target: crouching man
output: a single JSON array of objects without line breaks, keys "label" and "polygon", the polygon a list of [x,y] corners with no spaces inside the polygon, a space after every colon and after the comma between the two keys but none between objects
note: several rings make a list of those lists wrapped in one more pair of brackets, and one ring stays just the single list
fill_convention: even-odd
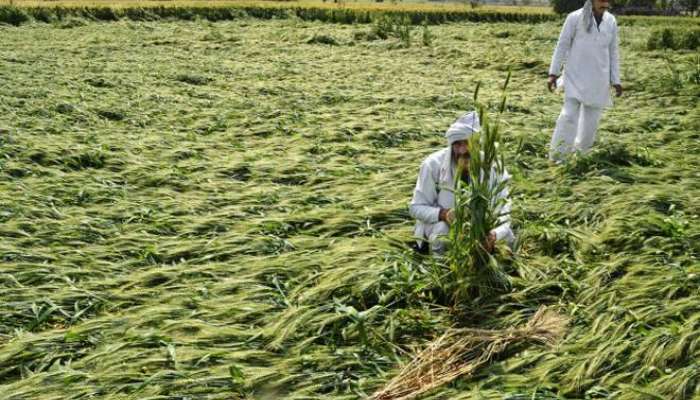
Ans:
[{"label": "crouching man", "polygon": [[[417,220],[415,228],[418,250],[425,253],[429,248],[433,255],[442,255],[446,252],[450,226],[454,221],[454,194],[455,176],[458,170],[458,165],[462,167],[463,175],[459,178],[466,182],[470,179],[468,170],[470,155],[468,140],[472,134],[479,131],[480,125],[477,113],[471,112],[460,117],[446,132],[448,147],[431,154],[422,162],[409,210],[411,216]],[[491,252],[497,241],[502,240],[511,247],[515,239],[510,224],[510,204],[507,187],[499,193],[499,199],[505,199],[500,210],[499,226],[491,231],[485,246]],[[492,184],[495,185],[510,178],[505,169],[501,176],[494,176]]]}]

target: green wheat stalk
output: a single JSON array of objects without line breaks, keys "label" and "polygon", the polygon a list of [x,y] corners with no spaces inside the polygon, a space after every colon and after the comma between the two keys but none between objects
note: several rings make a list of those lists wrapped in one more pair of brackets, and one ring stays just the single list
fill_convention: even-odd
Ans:
[{"label": "green wheat stalk", "polygon": [[[462,171],[458,170],[455,180],[455,220],[450,233],[450,247],[447,258],[452,286],[451,295],[455,304],[461,304],[490,296],[497,291],[510,287],[510,280],[496,259],[484,246],[491,231],[499,225],[503,200],[498,197],[505,187],[506,182],[499,182],[497,178],[504,172],[504,159],[499,147],[500,131],[499,118],[491,119],[487,113],[484,105],[478,102],[479,83],[473,95],[481,124],[481,131],[471,136],[469,142],[471,157],[469,163],[469,183],[463,182],[460,178]],[[503,93],[498,115],[504,113],[506,102],[506,89],[511,76],[509,72],[503,87]]]}]

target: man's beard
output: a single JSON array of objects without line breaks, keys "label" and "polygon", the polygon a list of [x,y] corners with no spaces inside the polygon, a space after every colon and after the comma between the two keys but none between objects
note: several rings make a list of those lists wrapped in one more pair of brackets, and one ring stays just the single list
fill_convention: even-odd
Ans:
[{"label": "man's beard", "polygon": [[470,178],[469,177],[469,169],[470,155],[466,154],[458,157],[457,162],[458,171],[461,171],[461,175],[460,177],[463,182],[468,183]]}]

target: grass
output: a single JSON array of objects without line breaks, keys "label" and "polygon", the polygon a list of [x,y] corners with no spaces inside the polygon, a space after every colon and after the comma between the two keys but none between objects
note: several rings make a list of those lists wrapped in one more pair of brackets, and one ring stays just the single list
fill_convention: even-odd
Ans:
[{"label": "grass", "polygon": [[[0,27],[0,189],[0,391],[4,399],[111,398],[230,398],[349,399],[374,393],[403,367],[416,346],[421,346],[455,324],[474,329],[500,329],[524,324],[540,305],[549,305],[571,320],[570,330],[558,348],[522,347],[510,349],[473,376],[459,379],[428,398],[656,398],[690,399],[698,395],[698,293],[699,281],[698,84],[694,79],[695,53],[645,49],[653,25],[621,26],[624,96],[604,116],[595,151],[560,167],[548,166],[545,149],[563,99],[545,92],[545,73],[560,24],[449,24],[431,27],[431,46],[422,45],[418,28],[408,48],[397,37],[370,41],[353,39],[368,26],[334,25],[291,19],[265,21],[246,18],[225,22],[192,21],[99,23],[82,20]],[[507,266],[513,289],[457,320],[430,280],[433,263],[407,250],[412,225],[406,209],[421,159],[444,145],[443,132],[458,115],[474,106],[471,96],[477,80],[482,82],[479,98],[492,113],[500,107],[501,85],[510,68],[512,75],[501,131],[506,166],[512,175],[513,222],[520,241],[517,255]],[[337,46],[311,39],[331,36]],[[669,57],[678,73],[667,70]]]}]

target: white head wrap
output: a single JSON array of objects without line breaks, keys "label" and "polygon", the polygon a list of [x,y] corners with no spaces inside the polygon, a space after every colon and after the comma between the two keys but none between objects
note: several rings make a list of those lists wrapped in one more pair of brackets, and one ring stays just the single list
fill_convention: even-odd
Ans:
[{"label": "white head wrap", "polygon": [[593,15],[592,0],[586,0],[585,4],[584,2],[582,13],[583,25],[587,33],[590,33],[593,27],[594,20]]},{"label": "white head wrap", "polygon": [[470,112],[463,115],[456,120],[444,134],[447,139],[450,147],[454,142],[461,140],[467,140],[474,132],[478,132],[480,129],[480,125],[478,115],[476,112]]}]

